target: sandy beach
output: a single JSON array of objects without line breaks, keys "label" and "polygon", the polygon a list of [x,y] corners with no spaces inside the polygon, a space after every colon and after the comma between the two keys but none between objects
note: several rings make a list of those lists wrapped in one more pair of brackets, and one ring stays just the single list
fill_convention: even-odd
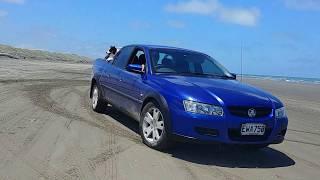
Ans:
[{"label": "sandy beach", "polygon": [[245,78],[243,82],[256,86],[269,92],[281,99],[286,106],[289,122],[289,127],[285,141],[279,145],[274,145],[256,152],[248,152],[208,145],[180,144],[175,148],[166,152],[159,152],[151,149],[142,144],[137,130],[139,125],[130,118],[116,111],[110,107],[104,114],[95,114],[90,108],[88,95],[91,64],[73,64],[69,63],[16,60],[0,57],[0,179],[155,179],[211,179],[264,179],[268,180],[277,179],[318,179],[320,175],[320,85],[290,83],[283,81],[277,81]]},{"label": "sandy beach", "polygon": [[[303,84],[299,83],[294,83],[282,81],[267,80],[259,79],[244,79],[243,82],[256,86],[269,92],[278,97],[285,104],[288,116],[290,121],[289,125],[288,138],[290,138],[291,133],[300,131],[304,131],[305,133],[299,134],[302,136],[309,133],[310,134],[314,133],[316,134],[320,134],[320,85],[307,83]],[[320,140],[315,142],[313,139],[310,139],[312,143],[320,144]],[[305,139],[306,142],[309,139]]]}]

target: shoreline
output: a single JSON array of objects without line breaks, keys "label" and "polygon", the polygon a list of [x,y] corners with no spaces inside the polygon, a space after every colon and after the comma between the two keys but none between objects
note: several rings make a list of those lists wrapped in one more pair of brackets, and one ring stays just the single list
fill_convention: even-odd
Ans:
[{"label": "shoreline", "polygon": [[[263,75],[242,75],[243,79],[255,79],[268,80],[284,82],[290,83],[305,84],[311,84],[320,85],[320,78],[315,78],[297,77],[291,77],[281,76]],[[239,80],[241,79],[241,75],[238,75],[237,79]]]},{"label": "shoreline", "polygon": [[270,79],[247,78],[243,78],[243,83],[249,84],[258,87],[279,97],[282,99],[282,97],[286,97],[286,99],[296,100],[303,101],[313,102],[317,104],[320,104],[320,85],[318,84],[306,83],[298,83],[282,81],[278,81]]}]

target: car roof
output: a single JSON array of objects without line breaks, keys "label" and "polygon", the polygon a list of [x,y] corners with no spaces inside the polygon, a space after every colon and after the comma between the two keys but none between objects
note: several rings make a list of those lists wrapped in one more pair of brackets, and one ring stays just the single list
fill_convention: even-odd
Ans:
[{"label": "car roof", "polygon": [[134,46],[141,47],[149,49],[164,49],[179,50],[187,51],[189,52],[200,53],[204,54],[201,52],[200,52],[192,50],[181,48],[169,46],[155,45],[151,45],[137,44],[134,44],[130,45],[127,46]]}]

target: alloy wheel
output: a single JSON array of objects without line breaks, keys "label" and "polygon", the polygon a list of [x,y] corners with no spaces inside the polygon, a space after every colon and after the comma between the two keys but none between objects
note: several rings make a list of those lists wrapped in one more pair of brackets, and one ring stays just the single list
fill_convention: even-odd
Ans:
[{"label": "alloy wheel", "polygon": [[98,94],[98,89],[95,85],[92,96],[92,106],[94,110],[97,106],[98,102],[98,97],[99,99]]},{"label": "alloy wheel", "polygon": [[142,126],[143,134],[145,138],[148,142],[153,144],[158,142],[161,138],[164,132],[164,120],[161,112],[158,108],[152,107],[147,112],[144,117]]}]

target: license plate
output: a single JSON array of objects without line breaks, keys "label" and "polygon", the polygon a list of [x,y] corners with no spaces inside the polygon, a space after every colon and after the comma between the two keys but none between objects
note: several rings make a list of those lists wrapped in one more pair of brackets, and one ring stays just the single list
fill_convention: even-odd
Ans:
[{"label": "license plate", "polygon": [[241,129],[241,135],[264,135],[265,131],[265,125],[263,124],[248,123],[246,124],[242,124]]}]

